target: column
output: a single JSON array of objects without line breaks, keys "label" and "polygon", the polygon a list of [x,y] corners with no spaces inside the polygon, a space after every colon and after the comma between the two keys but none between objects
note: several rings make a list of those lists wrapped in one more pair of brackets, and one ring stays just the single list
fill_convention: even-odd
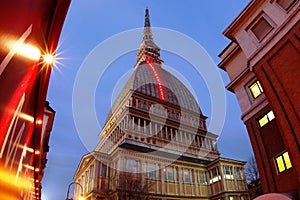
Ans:
[{"label": "column", "polygon": [[183,140],[182,131],[179,131],[180,135],[180,142],[183,143]]},{"label": "column", "polygon": [[194,183],[196,190],[195,192],[198,197],[200,195],[199,192],[198,178],[199,172],[195,170],[193,170],[194,172]]},{"label": "column", "polygon": [[179,189],[179,193],[182,194],[183,194],[183,189],[182,185],[183,185],[182,170],[179,166],[178,169],[178,177]]},{"label": "column", "polygon": [[227,185],[225,177],[224,168],[225,167],[221,165],[220,168],[220,172],[221,180],[223,184],[222,183],[223,187],[223,191],[227,191]]},{"label": "column", "polygon": [[132,120],[132,130],[135,130],[135,122],[134,124],[135,117],[133,115]]},{"label": "column", "polygon": [[138,118],[138,129],[139,133],[141,130],[140,129],[141,125],[140,118]]}]

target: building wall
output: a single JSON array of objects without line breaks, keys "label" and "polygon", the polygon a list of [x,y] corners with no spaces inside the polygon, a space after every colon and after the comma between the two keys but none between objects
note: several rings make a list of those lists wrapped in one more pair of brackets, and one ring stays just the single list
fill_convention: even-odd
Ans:
[{"label": "building wall", "polygon": [[[122,178],[127,177],[133,177],[141,179],[141,184],[149,184],[144,192],[157,199],[210,199],[219,198],[228,199],[232,196],[238,199],[248,200],[247,186],[243,169],[243,162],[226,159],[220,159],[213,162],[210,166],[176,160],[173,164],[166,158],[142,155],[136,152],[119,149],[117,154],[113,155],[111,161],[107,162],[109,160],[99,157],[96,159],[91,155],[91,159],[82,160],[82,165],[77,169],[79,170],[75,175],[74,180],[82,185],[84,197],[92,200],[98,197],[108,199],[109,196],[118,194],[117,189],[119,185],[123,188],[129,187],[129,191],[136,189],[122,183]],[[224,166],[230,167],[230,173],[225,177]],[[154,173],[150,170],[149,166],[154,164],[156,170]],[[75,196],[79,196],[80,188],[76,188]],[[240,172],[237,178],[236,170],[238,167]]]},{"label": "building wall", "polygon": [[[298,100],[300,96],[299,87],[300,82],[299,78],[300,72],[299,35],[299,1],[285,0],[271,0],[269,1],[253,0],[249,4],[224,32],[227,37],[234,41],[233,43],[246,55],[247,69],[239,74],[235,72],[240,71],[241,65],[245,62],[237,59],[236,54],[232,49],[227,47],[221,54],[222,61],[219,65],[222,69],[226,70],[231,80],[226,88],[235,93],[239,102],[242,112],[242,118],[247,128],[258,166],[261,177],[261,181],[264,192],[291,192],[297,190],[300,195],[300,171],[298,166],[300,165],[300,155],[299,136],[300,122],[299,117],[300,105]],[[280,170],[277,163],[277,158],[287,151],[292,165],[282,172]],[[262,94],[254,99],[248,86],[258,80],[263,90]],[[260,126],[260,121],[271,109],[275,115],[266,125]]]},{"label": "building wall", "polygon": [[[300,170],[295,169],[300,165],[300,158],[299,154],[300,150],[300,134],[299,136],[300,126],[299,116],[300,106],[299,102],[300,94],[299,89],[300,81],[299,79],[300,73],[299,69],[300,65],[299,61],[300,57],[299,51],[300,43],[296,35],[299,34],[299,27],[300,23],[297,23],[290,33],[285,36],[278,45],[276,45],[272,51],[270,51],[266,57],[260,61],[258,65],[254,68],[254,72],[262,84],[265,89],[265,92],[269,102],[278,120],[276,120],[279,130],[280,128],[282,143],[285,148],[281,150],[280,146],[274,146],[278,152],[288,150],[295,171],[292,175],[286,175],[285,179],[287,182],[279,180],[285,178],[278,178],[279,191],[285,192],[289,189],[297,189],[297,183],[300,184]],[[291,178],[293,175],[298,178]],[[292,179],[288,180],[288,176]]]}]

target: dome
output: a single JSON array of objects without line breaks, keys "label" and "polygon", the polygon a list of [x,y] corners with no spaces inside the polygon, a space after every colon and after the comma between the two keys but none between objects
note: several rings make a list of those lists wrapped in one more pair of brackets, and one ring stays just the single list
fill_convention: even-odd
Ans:
[{"label": "dome", "polygon": [[133,73],[115,101],[111,110],[113,113],[116,108],[122,101],[129,92],[137,92],[151,97],[155,97],[159,101],[164,101],[173,105],[178,106],[182,109],[188,110],[193,112],[202,114],[199,106],[197,102],[194,97],[184,84],[169,72],[162,68],[160,64],[154,63],[146,64],[148,63],[143,62],[135,68]]}]

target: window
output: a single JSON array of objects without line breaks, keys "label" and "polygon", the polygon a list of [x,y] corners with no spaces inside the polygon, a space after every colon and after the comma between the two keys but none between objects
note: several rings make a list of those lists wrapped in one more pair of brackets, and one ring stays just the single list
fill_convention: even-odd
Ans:
[{"label": "window", "polygon": [[279,173],[280,173],[292,167],[292,165],[289,157],[288,152],[286,152],[280,155],[275,158],[276,166]]},{"label": "window", "polygon": [[221,178],[220,176],[218,167],[217,167],[211,170],[210,171],[210,184],[214,183],[222,179]]},{"label": "window", "polygon": [[151,163],[148,163],[148,167],[147,165],[148,169],[147,174],[148,178],[150,178],[155,179],[156,177],[156,173],[155,164]]},{"label": "window", "polygon": [[279,7],[281,7],[285,10],[287,11],[294,5],[297,0],[277,0],[277,4],[281,6]]},{"label": "window", "polygon": [[240,167],[236,167],[235,169],[237,170],[235,170],[236,174],[236,179],[238,180],[242,180],[243,179],[242,176],[242,172],[240,171],[242,171]]},{"label": "window", "polygon": [[187,183],[193,183],[193,181],[192,170],[190,169],[183,169],[183,173],[182,177],[184,182]]},{"label": "window", "polygon": [[260,41],[271,31],[273,27],[270,24],[264,17],[261,17],[255,24],[251,29],[251,30],[259,41]]},{"label": "window", "polygon": [[149,110],[149,105],[146,104],[142,102],[139,102],[138,107],[145,110]]},{"label": "window", "polygon": [[164,171],[164,176],[165,180],[170,181],[178,181],[177,172],[176,168],[171,166],[169,166],[165,168]]},{"label": "window", "polygon": [[158,107],[154,107],[153,109],[153,113],[154,112],[158,114],[164,115],[165,114],[163,110],[162,109]]},{"label": "window", "polygon": [[139,161],[131,159],[127,159],[126,162],[126,171],[132,173],[139,173]]},{"label": "window", "polygon": [[198,183],[201,185],[206,185],[207,183],[206,177],[206,173],[204,172],[198,172]]},{"label": "window", "polygon": [[101,174],[102,177],[106,177],[107,166],[106,165],[102,163],[102,167]]},{"label": "window", "polygon": [[160,176],[159,165],[154,163],[146,163],[144,164],[143,165],[143,169],[146,171],[144,171],[147,178],[154,179],[160,179]]},{"label": "window", "polygon": [[275,118],[273,111],[269,111],[269,112],[258,120],[260,128],[261,127],[263,127],[264,126]]},{"label": "window", "polygon": [[226,166],[225,164],[224,169],[224,178],[227,179],[233,179],[232,168],[231,166]]},{"label": "window", "polygon": [[168,115],[170,118],[179,119],[178,115],[176,113],[170,112],[169,111]]},{"label": "window", "polygon": [[182,121],[186,123],[190,123],[190,119],[185,116],[184,115],[181,119]]},{"label": "window", "polygon": [[259,82],[260,81],[255,81],[254,83],[249,86],[250,91],[253,97],[253,98],[257,98],[259,96],[263,93],[263,90]]}]

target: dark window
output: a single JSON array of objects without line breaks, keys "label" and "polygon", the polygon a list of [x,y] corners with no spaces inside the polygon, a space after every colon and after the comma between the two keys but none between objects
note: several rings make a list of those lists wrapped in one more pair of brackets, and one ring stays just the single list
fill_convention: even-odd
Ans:
[{"label": "dark window", "polygon": [[281,5],[279,6],[281,7],[285,10],[287,11],[294,5],[297,0],[277,0],[277,4]]},{"label": "dark window", "polygon": [[259,41],[260,41],[271,31],[273,27],[270,24],[264,17],[261,17],[251,29],[251,30]]}]

